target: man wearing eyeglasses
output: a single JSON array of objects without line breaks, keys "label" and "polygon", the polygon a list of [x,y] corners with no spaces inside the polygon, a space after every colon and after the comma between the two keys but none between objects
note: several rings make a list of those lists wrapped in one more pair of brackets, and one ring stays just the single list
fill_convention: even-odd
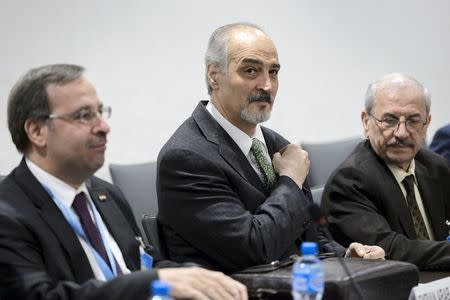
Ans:
[{"label": "man wearing eyeglasses", "polygon": [[325,188],[322,203],[327,212],[331,231],[336,240],[344,246],[355,240],[370,244],[380,245],[386,252],[386,258],[411,262],[423,269],[439,269],[450,270],[450,242],[446,240],[449,233],[446,223],[450,218],[450,168],[444,159],[432,152],[422,148],[428,126],[431,120],[430,111],[430,93],[422,84],[412,77],[402,74],[390,74],[370,84],[366,96],[365,110],[361,115],[366,141],[362,142],[331,176]]},{"label": "man wearing eyeglasses", "polygon": [[245,286],[220,273],[198,268],[168,268],[149,271],[141,271],[140,253],[145,256],[139,231],[130,208],[120,191],[112,185],[91,175],[103,165],[108,135],[110,128],[106,121],[111,113],[111,108],[104,106],[97,96],[94,86],[83,77],[83,68],[75,65],[50,65],[30,70],[15,86],[9,95],[8,110],[8,125],[15,147],[25,155],[20,165],[9,174],[0,185],[0,299],[148,299],[150,282],[158,278],[169,283],[171,287],[171,296],[178,298],[207,299],[247,299]]}]

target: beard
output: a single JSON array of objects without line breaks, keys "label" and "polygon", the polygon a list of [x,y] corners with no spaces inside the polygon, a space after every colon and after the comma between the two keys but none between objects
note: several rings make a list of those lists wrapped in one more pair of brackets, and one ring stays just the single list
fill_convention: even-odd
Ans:
[{"label": "beard", "polygon": [[[251,94],[247,99],[247,101],[242,108],[240,116],[244,120],[255,125],[266,121],[270,118],[271,114],[271,110],[274,100],[274,98],[268,93],[262,90],[257,90],[256,92]],[[270,109],[266,111],[266,107],[261,107],[258,111],[252,112],[249,108],[250,104],[254,102],[266,102],[270,105]]]}]

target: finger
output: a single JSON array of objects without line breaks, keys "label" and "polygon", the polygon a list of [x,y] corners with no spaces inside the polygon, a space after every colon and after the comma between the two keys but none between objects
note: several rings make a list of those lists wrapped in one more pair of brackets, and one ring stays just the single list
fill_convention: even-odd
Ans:
[{"label": "finger", "polygon": [[170,294],[172,298],[177,299],[184,299],[205,300],[209,300],[208,296],[204,294],[199,290],[198,290],[191,285],[190,284],[180,283],[177,282],[171,286],[171,289]]},{"label": "finger", "polygon": [[[205,274],[200,276],[194,280],[192,284],[193,284],[195,288],[205,295],[210,299],[223,299],[227,298],[227,294],[223,289],[217,282],[216,280],[210,278],[211,274]],[[228,295],[228,298],[230,298],[230,295]]]},{"label": "finger", "polygon": [[365,259],[376,259],[380,257],[374,252],[371,252],[366,254],[362,257]]},{"label": "finger", "polygon": [[384,259],[384,252],[382,249],[380,252],[380,249],[373,248],[362,258],[367,259]]},{"label": "finger", "polygon": [[237,282],[237,287],[239,291],[239,297],[240,295],[239,299],[244,300],[248,300],[248,294],[246,286],[242,284],[239,282]]},{"label": "finger", "polygon": [[200,281],[204,284],[203,288],[208,296],[212,299],[223,299],[238,298],[238,291],[234,287],[234,282],[232,279],[220,272],[210,271],[206,270],[202,270],[204,274],[202,274],[202,280]]},{"label": "finger", "polygon": [[232,295],[234,299],[247,299],[247,290],[246,286],[239,282],[229,277],[224,275],[226,279],[230,289],[231,289],[230,292]]},{"label": "finger", "polygon": [[362,257],[366,254],[366,252],[363,245],[359,243],[356,242],[352,242],[354,243],[351,243],[348,249],[353,256]]},{"label": "finger", "polygon": [[384,250],[381,247],[377,246],[370,246],[364,245],[364,246],[366,253],[370,253],[371,254],[373,258],[384,258],[385,254]]},{"label": "finger", "polygon": [[280,154],[283,154],[287,148],[288,148],[290,144],[289,144],[285,146],[281,149],[279,151]]},{"label": "finger", "polygon": [[378,249],[377,248],[373,246],[363,245],[363,248],[366,253],[373,252],[374,252]]},{"label": "finger", "polygon": [[246,288],[242,284],[227,276],[222,273],[219,272],[219,274],[217,274],[218,278],[218,282],[220,283],[227,293],[235,299],[240,299],[241,297],[241,292],[240,290],[244,289],[246,292]]}]

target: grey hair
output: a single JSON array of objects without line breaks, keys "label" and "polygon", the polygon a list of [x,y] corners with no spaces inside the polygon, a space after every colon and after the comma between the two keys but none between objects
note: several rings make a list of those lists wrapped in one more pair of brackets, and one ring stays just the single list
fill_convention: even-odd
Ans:
[{"label": "grey hair", "polygon": [[30,142],[24,128],[25,123],[28,119],[39,121],[44,121],[50,113],[50,108],[49,101],[46,89],[49,84],[56,84],[60,85],[77,80],[83,75],[84,68],[80,66],[67,64],[55,64],[43,66],[29,70],[14,86],[11,91],[8,98],[8,103],[7,114],[9,130],[13,141],[18,151],[24,154],[29,146]]},{"label": "grey hair", "polygon": [[227,24],[216,29],[211,35],[208,42],[208,46],[205,55],[205,78],[208,91],[208,94],[211,95],[212,91],[207,75],[207,70],[209,65],[211,64],[218,68],[220,73],[226,73],[229,61],[228,50],[230,39],[230,33],[233,29],[241,27],[246,28],[253,28],[265,33],[263,29],[256,25],[251,23],[245,22],[239,22],[237,23]]},{"label": "grey hair", "polygon": [[379,88],[384,86],[387,84],[391,84],[395,85],[400,86],[407,84],[407,83],[412,84],[422,89],[425,100],[426,110],[427,114],[431,113],[430,112],[431,104],[431,92],[425,87],[416,79],[411,76],[401,73],[392,73],[384,76],[380,79],[370,83],[366,92],[365,101],[365,109],[367,113],[371,112],[373,108],[375,95]]}]

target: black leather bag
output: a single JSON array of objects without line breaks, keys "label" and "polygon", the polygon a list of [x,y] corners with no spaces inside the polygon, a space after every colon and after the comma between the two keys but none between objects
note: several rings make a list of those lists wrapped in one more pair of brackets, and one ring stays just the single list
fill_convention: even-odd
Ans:
[{"label": "black leather bag", "polygon": [[[409,294],[412,288],[418,284],[418,270],[415,265],[408,263],[395,261],[373,260],[354,259],[346,258],[344,260],[353,278],[355,284],[359,285],[363,295],[363,299],[388,300],[408,299]],[[234,274],[231,276],[235,279],[246,285],[250,298],[257,299],[291,299],[291,270],[295,257],[291,257],[289,260],[250,268]],[[321,261],[325,276],[325,289],[323,297],[324,300],[339,299],[360,299],[356,291],[352,286],[350,278],[346,274],[339,262],[337,258],[329,258]]]}]

